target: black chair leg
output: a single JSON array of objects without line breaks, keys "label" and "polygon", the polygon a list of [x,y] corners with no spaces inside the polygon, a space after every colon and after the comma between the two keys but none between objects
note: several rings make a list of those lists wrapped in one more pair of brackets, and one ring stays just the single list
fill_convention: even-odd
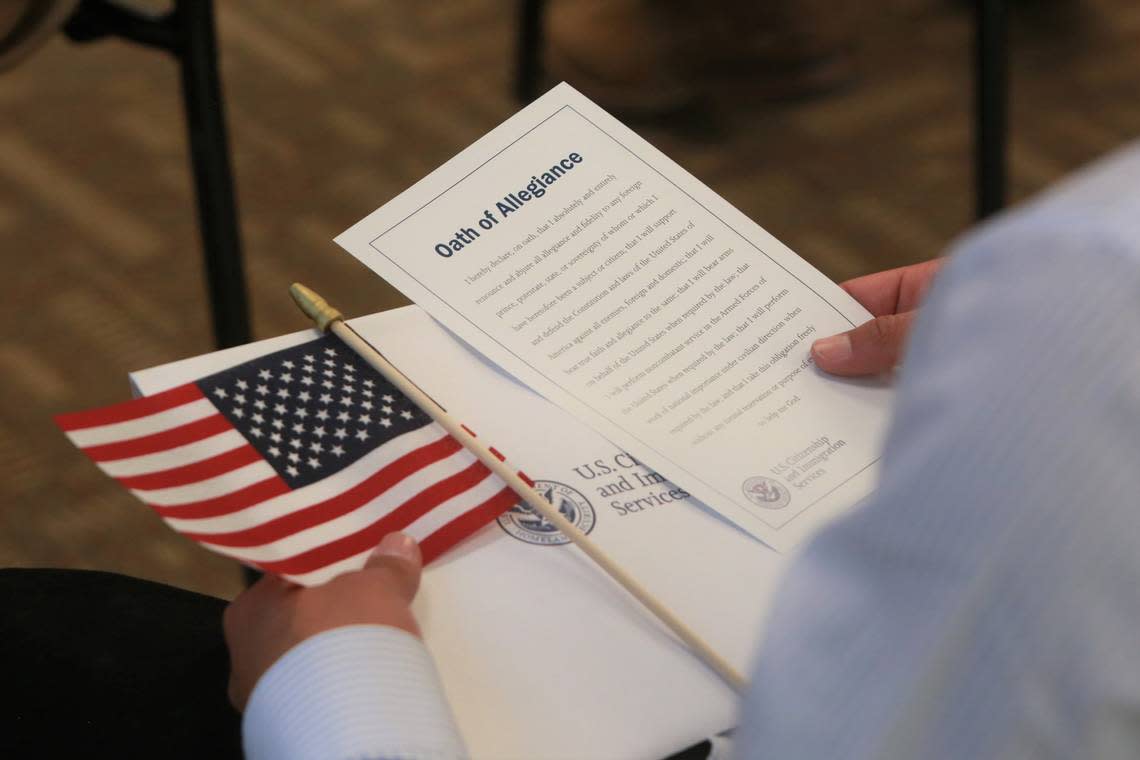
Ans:
[{"label": "black chair leg", "polygon": [[235,192],[231,168],[222,94],[218,71],[212,2],[204,0],[178,0],[172,17],[177,35],[176,52],[179,59],[191,157],[216,346],[221,348],[248,343],[251,339],[247,293],[238,224]]},{"label": "black chair leg", "polygon": [[517,56],[517,64],[515,90],[516,97],[524,104],[529,103],[539,95],[543,73],[542,63],[544,0],[520,0],[520,17]]},{"label": "black chair leg", "polygon": [[975,159],[976,211],[978,219],[983,219],[1001,209],[1005,205],[1006,191],[1007,95],[1007,8],[1005,0],[976,0],[975,37]]},{"label": "black chair leg", "polygon": [[218,73],[213,0],[177,0],[171,13],[159,14],[110,0],[83,0],[63,30],[75,42],[84,43],[115,36],[174,55],[179,62],[198,212],[215,343],[220,348],[248,343],[251,337],[247,294],[220,81]]}]

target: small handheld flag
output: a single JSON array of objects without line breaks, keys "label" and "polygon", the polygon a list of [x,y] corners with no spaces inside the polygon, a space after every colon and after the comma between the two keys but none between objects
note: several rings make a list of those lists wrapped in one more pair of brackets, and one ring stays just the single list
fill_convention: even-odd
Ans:
[{"label": "small handheld flag", "polygon": [[323,336],[308,343],[273,353],[167,391],[105,408],[57,416],[56,421],[70,439],[103,470],[162,516],[171,527],[210,549],[302,585],[318,585],[342,573],[359,568],[384,534],[403,530],[418,540],[427,563],[495,518],[518,501],[512,489],[390,383],[333,336]]}]

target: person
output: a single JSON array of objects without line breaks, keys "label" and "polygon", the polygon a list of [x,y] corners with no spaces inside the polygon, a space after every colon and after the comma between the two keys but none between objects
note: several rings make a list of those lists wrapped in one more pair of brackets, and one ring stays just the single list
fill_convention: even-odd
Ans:
[{"label": "person", "polygon": [[[885,446],[880,486],[870,499],[819,533],[794,562],[774,603],[735,736],[737,756],[775,758],[909,758],[1136,757],[1140,751],[1140,467],[1140,190],[1140,148],[1131,148],[1048,195],[967,235],[948,258],[846,282],[845,288],[873,313],[872,322],[814,344],[813,355],[820,369],[851,376],[893,371],[904,353],[892,426]],[[366,569],[315,589],[299,589],[267,577],[236,599],[225,613],[225,632],[232,657],[231,698],[244,712],[244,741],[248,758],[461,757],[465,753],[409,607],[421,571],[415,542],[398,534],[385,538]]]}]

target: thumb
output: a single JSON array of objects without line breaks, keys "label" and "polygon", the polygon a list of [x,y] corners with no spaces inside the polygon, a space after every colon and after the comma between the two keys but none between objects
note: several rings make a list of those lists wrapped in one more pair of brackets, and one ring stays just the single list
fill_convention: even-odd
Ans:
[{"label": "thumb", "polygon": [[812,345],[812,355],[816,365],[826,372],[841,376],[864,376],[889,372],[898,364],[915,312],[911,311],[898,314],[890,314],[877,317],[847,332],[818,340]]},{"label": "thumb", "polygon": [[395,590],[409,603],[414,598],[419,586],[422,569],[422,556],[419,546],[413,537],[403,533],[396,532],[386,535],[366,561],[363,572],[387,575],[385,582]]}]

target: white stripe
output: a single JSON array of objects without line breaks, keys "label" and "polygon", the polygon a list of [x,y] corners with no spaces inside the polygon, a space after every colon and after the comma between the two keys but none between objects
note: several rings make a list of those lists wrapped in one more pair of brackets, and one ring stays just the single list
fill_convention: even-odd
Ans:
[{"label": "white stripe", "polygon": [[65,432],[67,436],[77,447],[84,448],[127,440],[160,432],[217,414],[217,410],[208,399],[200,399],[143,417],[122,422]]},{"label": "white stripe", "polygon": [[[446,460],[419,471],[364,505],[344,515],[260,546],[238,548],[217,546],[209,543],[209,535],[196,538],[209,548],[252,562],[276,561],[296,556],[365,529],[423,491],[444,479],[465,469],[478,460],[469,451],[460,450]],[[434,509],[454,508],[461,513],[480,503],[490,496],[478,497],[485,489],[486,478],[479,485],[458,494]]]},{"label": "white stripe", "polygon": [[[415,450],[432,443],[447,435],[446,431],[433,423],[399,436],[370,452],[340,472],[304,487],[285,493],[228,515],[202,520],[168,519],[174,529],[182,531],[220,533],[246,529],[300,510],[334,497],[357,485],[375,474],[386,465]],[[192,501],[188,499],[180,503]]]},{"label": "white stripe", "polygon": [[463,508],[463,505],[453,500],[446,503],[422,516],[401,531],[414,537],[420,543],[433,533],[471,509],[494,496],[506,487],[505,482],[491,472],[476,488],[468,492],[477,497],[480,493],[485,495]]},{"label": "white stripe", "polygon": [[154,453],[111,461],[99,462],[98,466],[111,477],[124,477],[141,475],[187,465],[221,454],[246,444],[246,439],[236,430],[232,429],[191,443]]},{"label": "white stripe", "polygon": [[280,576],[293,583],[307,587],[318,586],[342,574],[362,569],[373,550],[371,548],[363,552],[311,572],[297,575],[286,575]]},{"label": "white stripe", "polygon": [[147,504],[157,506],[172,506],[220,497],[277,475],[267,462],[259,460],[217,476],[190,484],[162,489],[148,490],[131,489],[132,493]]}]

